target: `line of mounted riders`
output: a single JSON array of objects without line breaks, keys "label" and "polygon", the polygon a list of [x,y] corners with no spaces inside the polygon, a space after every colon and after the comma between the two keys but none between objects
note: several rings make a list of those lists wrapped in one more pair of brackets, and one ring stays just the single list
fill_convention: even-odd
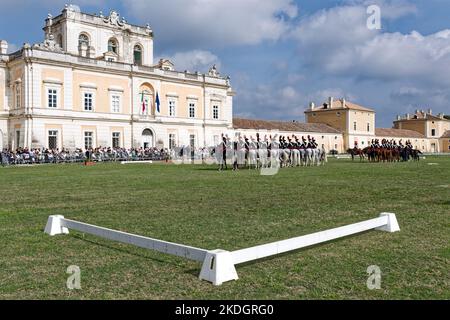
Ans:
[{"label": "line of mounted riders", "polygon": [[240,135],[233,141],[227,136],[222,135],[222,140],[213,152],[219,165],[219,170],[227,169],[227,164],[232,164],[233,171],[242,167],[255,168],[264,168],[310,166],[323,164],[327,161],[325,148],[319,148],[317,143],[313,137],[308,136],[307,140],[304,136],[301,141],[297,136],[293,135],[289,137],[275,135],[265,136],[263,140],[257,133],[256,139],[252,137],[248,138]]},{"label": "line of mounted riders", "polygon": [[357,142],[353,149],[348,149],[347,151],[351,156],[353,161],[358,155],[361,161],[367,158],[371,162],[398,162],[402,161],[406,162],[411,160],[416,161],[420,160],[421,151],[413,148],[411,141],[407,140],[404,146],[401,139],[398,143],[393,139],[392,140],[382,139],[380,144],[379,139],[372,139],[371,145],[363,149],[358,148]]}]

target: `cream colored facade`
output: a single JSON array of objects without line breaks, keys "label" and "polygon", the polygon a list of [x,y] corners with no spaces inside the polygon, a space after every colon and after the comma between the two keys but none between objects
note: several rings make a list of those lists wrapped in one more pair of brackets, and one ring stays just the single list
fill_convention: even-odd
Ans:
[{"label": "cream colored facade", "polygon": [[324,123],[338,130],[342,134],[344,148],[341,152],[347,149],[352,148],[356,145],[360,148],[364,148],[370,145],[373,139],[402,141],[403,145],[407,140],[411,141],[412,145],[423,152],[432,153],[443,153],[450,152],[448,145],[450,141],[445,135],[450,129],[450,120],[445,119],[442,113],[434,117],[431,111],[416,110],[414,115],[407,114],[404,118],[398,117],[394,124],[393,128],[386,129],[380,128],[376,128],[376,114],[374,110],[350,102],[343,99],[336,100],[331,96],[327,102],[317,108],[313,102],[305,113],[306,123]]},{"label": "cream colored facade", "polygon": [[446,134],[450,131],[450,120],[444,118],[444,114],[439,114],[436,116],[432,114],[432,110],[416,110],[414,114],[406,114],[404,117],[398,116],[396,121],[394,121],[394,128],[413,130],[422,134],[426,139],[429,145],[429,149],[432,152],[438,152],[449,153],[450,151],[447,144],[449,139]]},{"label": "cream colored facade", "polygon": [[[232,128],[233,92],[228,78],[222,77],[213,66],[208,74],[178,72],[173,70],[173,64],[166,60],[154,64],[153,59],[153,33],[149,26],[141,27],[129,24],[113,11],[107,16],[99,15],[95,16],[82,13],[72,6],[66,6],[60,15],[54,18],[50,17],[45,21],[45,42],[35,45],[25,44],[21,50],[10,55],[6,54],[6,42],[1,41],[0,62],[0,148],[9,147],[48,148],[52,147],[69,149],[106,146],[131,147],[162,147],[190,145],[201,146],[213,144],[215,139]],[[160,103],[157,111],[157,96]]]},{"label": "cream colored facade", "polygon": [[352,103],[344,99],[336,100],[332,97],[329,97],[328,102],[318,107],[317,107],[311,102],[310,109],[305,112],[306,123],[324,123],[340,131],[343,136],[343,150],[354,147],[356,143],[361,148],[367,147],[371,142],[375,135],[375,112],[371,109],[365,108]]}]

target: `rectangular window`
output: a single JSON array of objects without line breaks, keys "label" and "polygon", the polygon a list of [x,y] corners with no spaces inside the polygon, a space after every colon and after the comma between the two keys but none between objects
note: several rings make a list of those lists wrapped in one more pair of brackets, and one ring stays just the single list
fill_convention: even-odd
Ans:
[{"label": "rectangular window", "polygon": [[195,118],[195,103],[191,103],[193,102],[189,103],[189,117],[191,118]]},{"label": "rectangular window", "polygon": [[56,149],[58,148],[57,139],[58,135],[58,131],[54,130],[50,130],[48,133],[48,148],[51,149]]},{"label": "rectangular window", "polygon": [[169,150],[171,150],[176,147],[176,141],[175,134],[169,134]]},{"label": "rectangular window", "polygon": [[19,148],[20,146],[21,141],[20,140],[21,135],[20,131],[16,131],[16,148]]},{"label": "rectangular window", "polygon": [[112,135],[112,147],[115,148],[119,148],[121,147],[120,138],[120,132],[113,132]]},{"label": "rectangular window", "polygon": [[120,95],[112,95],[111,98],[111,109],[112,113],[120,113]]},{"label": "rectangular window", "polygon": [[93,111],[93,93],[84,93],[84,110],[87,111]]},{"label": "rectangular window", "polygon": [[93,132],[87,132],[89,131],[85,132],[84,133],[84,145],[86,150],[89,149],[93,148]]},{"label": "rectangular window", "polygon": [[49,89],[47,90],[48,96],[48,108],[57,108],[57,90],[55,89]]},{"label": "rectangular window", "polygon": [[218,105],[214,105],[213,108],[213,119],[218,120],[219,118],[219,107]]},{"label": "rectangular window", "polygon": [[169,100],[169,116],[174,117],[175,117],[176,107],[176,102],[173,100]]},{"label": "rectangular window", "polygon": [[354,122],[354,129],[356,132],[357,128],[357,124],[358,123]]},{"label": "rectangular window", "polygon": [[370,123],[367,123],[367,132],[370,132]]},{"label": "rectangular window", "polygon": [[18,110],[21,106],[21,87],[18,83],[16,86],[16,93],[15,97],[16,107]]},{"label": "rectangular window", "polygon": [[431,131],[431,135],[434,136],[436,136],[436,129],[432,129]]}]

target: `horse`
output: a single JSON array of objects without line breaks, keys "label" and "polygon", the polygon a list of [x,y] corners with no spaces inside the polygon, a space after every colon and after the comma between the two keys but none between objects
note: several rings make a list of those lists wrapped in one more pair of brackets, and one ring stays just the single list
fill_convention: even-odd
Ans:
[{"label": "horse", "polygon": [[420,150],[416,149],[413,149],[411,152],[413,160],[414,161],[420,162],[418,161],[420,161],[420,155],[423,154]]},{"label": "horse", "polygon": [[326,151],[324,148],[316,148],[318,149],[314,149],[313,156],[313,158],[317,166],[323,165],[327,162]]},{"label": "horse", "polygon": [[305,159],[306,157],[305,166],[307,166],[314,165],[313,160],[313,152],[314,152],[312,148],[308,147],[305,151]]},{"label": "horse", "polygon": [[291,150],[287,149],[280,149],[280,161],[281,167],[286,167],[290,166],[290,158]]},{"label": "horse", "polygon": [[259,167],[263,168],[267,167],[268,161],[268,160],[267,142],[263,141],[259,143],[258,155]]},{"label": "horse", "polygon": [[356,155],[360,157],[360,161],[361,163],[364,159],[364,154],[363,150],[359,149],[355,147],[356,148],[351,149],[347,149],[347,153],[349,153],[351,155],[352,159],[353,162]]},{"label": "horse", "polygon": [[257,146],[255,142],[253,141],[252,140],[249,144],[249,150],[247,160],[247,165],[250,170],[252,167],[254,165],[256,170],[258,168],[257,151]]},{"label": "horse", "polygon": [[299,149],[295,148],[294,148],[292,149],[291,150],[291,164],[293,167],[297,167],[300,166],[300,153]]}]

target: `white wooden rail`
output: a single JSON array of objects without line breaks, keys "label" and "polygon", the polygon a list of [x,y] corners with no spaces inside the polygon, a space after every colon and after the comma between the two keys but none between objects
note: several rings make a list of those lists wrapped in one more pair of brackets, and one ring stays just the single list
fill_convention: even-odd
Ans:
[{"label": "white wooden rail", "polygon": [[50,216],[46,227],[45,232],[50,235],[63,234],[68,234],[68,229],[70,229],[104,238],[111,240],[136,246],[147,249],[154,250],[159,252],[177,256],[200,262],[203,262],[208,251],[193,247],[173,243],[150,238],[123,232],[88,224],[66,219],[62,216]]},{"label": "white wooden rail", "polygon": [[286,240],[229,252],[224,250],[206,250],[136,235],[66,219],[62,216],[50,216],[44,232],[52,236],[59,234],[68,234],[70,229],[94,235],[111,240],[157,251],[163,253],[174,255],[203,263],[199,279],[210,281],[215,285],[220,285],[225,282],[238,279],[235,265],[268,257],[295,250],[374,229],[389,232],[401,231],[394,213],[382,213],[380,217],[349,225]]}]

